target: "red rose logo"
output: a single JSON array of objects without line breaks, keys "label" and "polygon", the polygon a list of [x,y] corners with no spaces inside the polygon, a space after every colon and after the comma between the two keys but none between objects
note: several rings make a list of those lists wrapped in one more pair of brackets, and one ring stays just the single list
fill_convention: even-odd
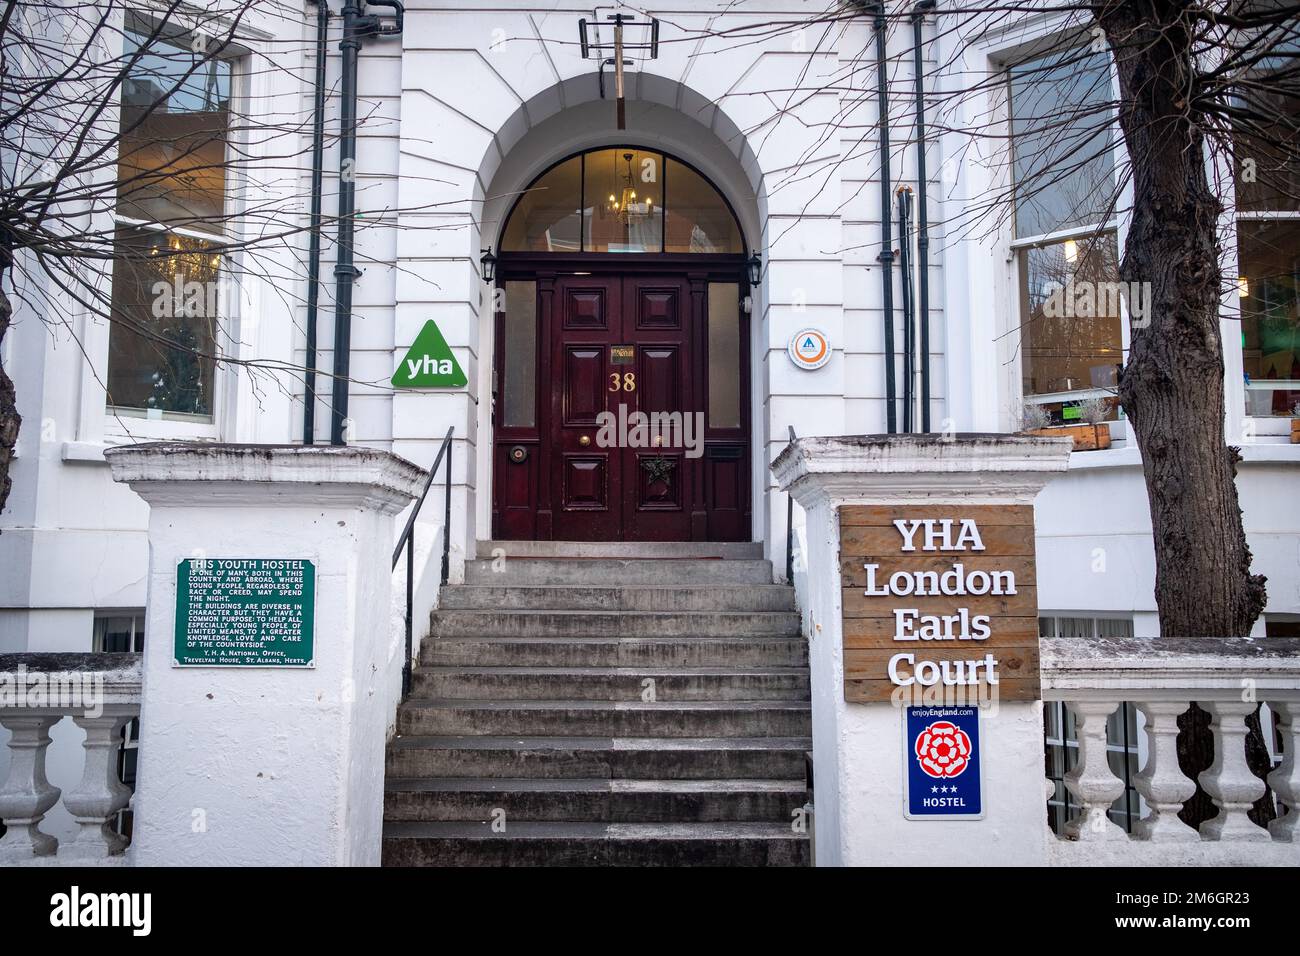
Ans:
[{"label": "red rose logo", "polygon": [[917,736],[915,747],[915,753],[922,770],[931,777],[945,779],[959,776],[968,767],[971,750],[971,741],[967,734],[953,723],[946,721],[939,721],[931,724]]}]

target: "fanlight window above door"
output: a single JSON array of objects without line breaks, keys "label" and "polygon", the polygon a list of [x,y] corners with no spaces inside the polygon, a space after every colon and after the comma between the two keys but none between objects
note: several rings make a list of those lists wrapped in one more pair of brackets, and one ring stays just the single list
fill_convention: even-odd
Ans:
[{"label": "fanlight window above door", "polygon": [[519,197],[509,216],[501,244],[502,252],[695,253],[699,254],[744,253],[744,241],[734,212],[715,186],[686,163],[660,152],[633,147],[613,147],[593,150],[564,159],[539,176]]}]

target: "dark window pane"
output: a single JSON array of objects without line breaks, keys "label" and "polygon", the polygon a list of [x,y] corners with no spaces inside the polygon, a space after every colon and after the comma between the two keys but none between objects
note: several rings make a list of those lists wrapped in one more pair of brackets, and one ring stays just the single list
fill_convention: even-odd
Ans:
[{"label": "dark window pane", "polygon": [[580,250],[581,236],[581,157],[574,157],[556,166],[538,179],[519,200],[512,213],[502,240],[502,251],[576,252]]},{"label": "dark window pane", "polygon": [[107,392],[107,404],[119,411],[130,410],[167,417],[211,420],[213,405],[214,356],[217,346],[219,257],[210,242],[131,227],[119,227],[115,237]]},{"label": "dark window pane", "polygon": [[1246,376],[1248,413],[1260,416],[1288,416],[1300,399],[1300,221],[1252,221],[1238,221],[1239,297],[1241,309],[1244,372]]},{"label": "dark window pane", "polygon": [[1269,41],[1274,55],[1263,57],[1255,65],[1256,75],[1237,86],[1239,96],[1233,104],[1241,114],[1233,117],[1236,201],[1237,211],[1300,211],[1300,164],[1295,161],[1300,152],[1300,110],[1291,67],[1300,51],[1300,40],[1294,20],[1287,28],[1289,34],[1270,33]]},{"label": "dark window pane", "polygon": [[1016,237],[1036,236],[1105,220],[1115,194],[1110,130],[1112,93],[1109,54],[1078,49],[1058,52],[1010,68],[1011,121],[1015,194]]},{"label": "dark window pane", "polygon": [[1121,317],[1121,292],[1118,282],[1118,252],[1115,234],[1109,233],[1097,239],[1080,239],[1020,250],[1021,309],[1020,345],[1023,395],[1027,396],[1114,388],[1122,358]]},{"label": "dark window pane", "polygon": [[536,285],[534,281],[512,281],[504,282],[506,297],[503,319],[504,335],[504,358],[501,388],[503,392],[503,426],[533,428],[536,423],[536,370],[537,364]]},{"label": "dark window pane", "polygon": [[731,210],[714,187],[691,168],[670,158],[665,158],[668,195],[665,207],[666,220],[665,231],[667,252],[682,253],[739,253],[744,251],[740,230]]},{"label": "dark window pane", "polygon": [[584,218],[586,222],[584,250],[598,252],[661,252],[663,240],[663,159],[660,154],[627,147],[592,151],[586,155]]},{"label": "dark window pane", "polygon": [[740,332],[739,287],[737,283],[711,283],[708,288],[708,427],[713,428],[739,428],[741,424],[740,356],[741,352]]},{"label": "dark window pane", "polygon": [[[225,203],[227,144],[230,117],[231,63],[193,51],[188,47],[126,33],[124,51],[129,71],[123,87],[120,117],[118,212],[130,217],[221,232]],[[129,62],[143,47],[146,51],[133,63]]]}]

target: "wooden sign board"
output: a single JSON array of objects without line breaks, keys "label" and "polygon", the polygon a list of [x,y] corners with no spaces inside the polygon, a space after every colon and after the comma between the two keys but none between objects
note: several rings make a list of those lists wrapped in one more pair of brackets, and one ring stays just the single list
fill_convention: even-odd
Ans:
[{"label": "wooden sign board", "polygon": [[1033,506],[882,505],[844,507],[840,509],[844,690],[848,702],[963,703],[992,700],[1034,700],[1040,696]]}]

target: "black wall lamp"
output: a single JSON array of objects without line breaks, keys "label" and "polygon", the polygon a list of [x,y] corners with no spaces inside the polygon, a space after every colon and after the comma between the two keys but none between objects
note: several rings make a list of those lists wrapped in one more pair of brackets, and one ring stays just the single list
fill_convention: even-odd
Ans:
[{"label": "black wall lamp", "polygon": [[496,272],[497,258],[492,252],[491,247],[485,250],[481,250],[482,254],[480,259],[481,267],[481,277],[484,282],[490,284],[494,281]]},{"label": "black wall lamp", "polygon": [[760,282],[762,275],[762,263],[760,255],[755,252],[746,262],[749,280],[751,286],[757,286]]}]

